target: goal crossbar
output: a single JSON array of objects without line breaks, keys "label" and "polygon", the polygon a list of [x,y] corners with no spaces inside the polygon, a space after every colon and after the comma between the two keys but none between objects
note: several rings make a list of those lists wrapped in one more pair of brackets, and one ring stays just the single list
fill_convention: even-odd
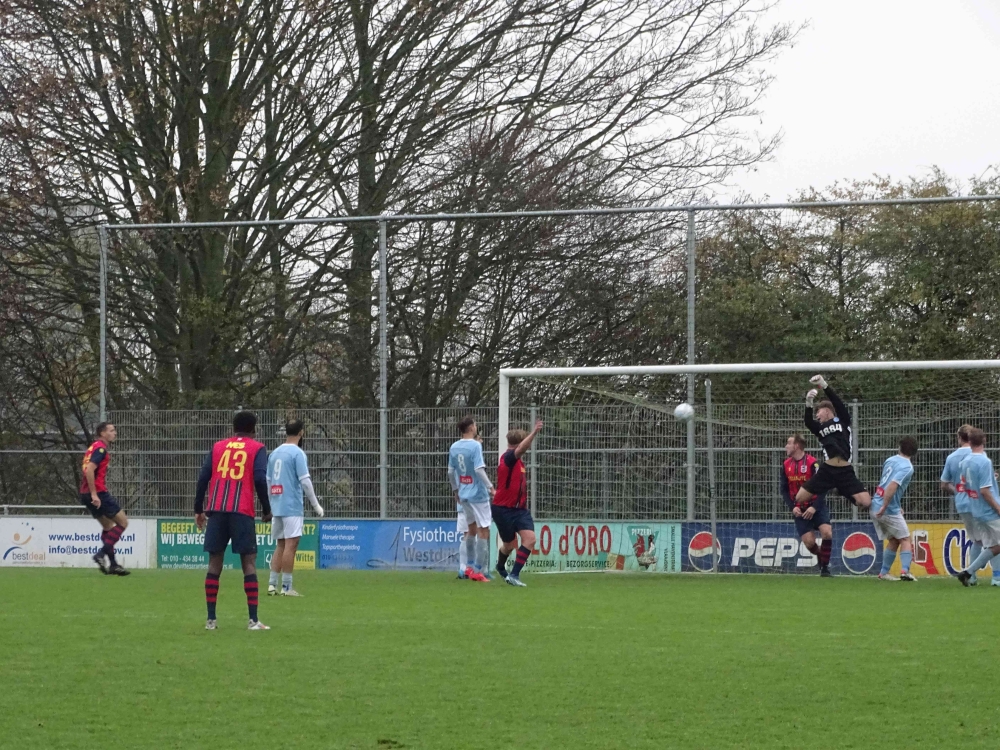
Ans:
[{"label": "goal crossbar", "polygon": [[701,364],[633,366],[606,366],[518,368],[502,368],[499,373],[498,451],[501,456],[506,449],[506,434],[509,428],[510,394],[510,380],[516,378],[611,376],[640,375],[691,375],[813,372],[817,373],[867,371],[934,370],[968,370],[983,369],[1000,370],[1000,359],[986,360],[929,360],[895,361],[816,362]]}]

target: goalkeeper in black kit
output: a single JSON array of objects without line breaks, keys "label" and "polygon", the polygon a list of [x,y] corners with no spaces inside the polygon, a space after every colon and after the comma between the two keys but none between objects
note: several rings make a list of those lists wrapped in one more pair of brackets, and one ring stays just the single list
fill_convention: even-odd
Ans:
[{"label": "goalkeeper in black kit", "polygon": [[[832,489],[837,489],[842,496],[857,507],[868,508],[871,504],[871,495],[858,478],[852,465],[853,449],[851,416],[844,402],[830,386],[822,375],[817,375],[809,380],[815,386],[807,393],[804,419],[805,425],[818,439],[823,450],[824,462],[815,475],[803,484],[796,495],[796,502],[805,502],[815,495],[821,495]],[[814,401],[818,394],[818,388],[824,391],[825,399],[814,406]]]}]

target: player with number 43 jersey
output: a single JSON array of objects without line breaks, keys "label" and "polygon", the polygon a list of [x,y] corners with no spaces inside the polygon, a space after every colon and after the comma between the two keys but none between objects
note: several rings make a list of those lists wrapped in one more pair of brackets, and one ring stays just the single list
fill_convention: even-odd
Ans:
[{"label": "player with number 43 jersey", "polygon": [[205,530],[204,550],[210,554],[205,586],[205,592],[208,615],[206,630],[217,630],[216,603],[225,552],[231,540],[234,552],[240,556],[249,613],[248,630],[266,630],[270,629],[258,620],[258,584],[256,572],[257,548],[255,522],[255,493],[261,504],[265,521],[272,519],[266,479],[267,455],[265,446],[254,439],[257,417],[251,411],[239,411],[233,419],[234,436],[216,442],[207,456],[200,472],[195,502],[195,516],[198,529]]}]

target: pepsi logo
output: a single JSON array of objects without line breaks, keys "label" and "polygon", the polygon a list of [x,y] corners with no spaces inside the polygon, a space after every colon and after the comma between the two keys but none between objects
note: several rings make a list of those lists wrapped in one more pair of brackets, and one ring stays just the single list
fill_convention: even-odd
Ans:
[{"label": "pepsi logo", "polygon": [[[710,572],[713,568],[713,560],[712,556],[713,544],[712,534],[707,531],[700,531],[691,538],[688,547],[688,555],[690,563],[694,569],[703,572]],[[715,560],[721,559],[722,549],[719,540],[714,539]]]},{"label": "pepsi logo", "polygon": [[878,549],[874,541],[868,534],[859,531],[852,533],[844,540],[841,551],[842,561],[846,569],[853,574],[860,575],[868,572],[875,563]]}]

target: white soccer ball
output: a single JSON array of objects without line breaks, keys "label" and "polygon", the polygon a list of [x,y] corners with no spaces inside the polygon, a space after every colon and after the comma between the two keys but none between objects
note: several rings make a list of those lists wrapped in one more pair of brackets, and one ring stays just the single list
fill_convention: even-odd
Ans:
[{"label": "white soccer ball", "polygon": [[687,403],[681,403],[674,409],[674,416],[679,420],[684,421],[688,421],[694,417],[695,413],[693,406]]}]

